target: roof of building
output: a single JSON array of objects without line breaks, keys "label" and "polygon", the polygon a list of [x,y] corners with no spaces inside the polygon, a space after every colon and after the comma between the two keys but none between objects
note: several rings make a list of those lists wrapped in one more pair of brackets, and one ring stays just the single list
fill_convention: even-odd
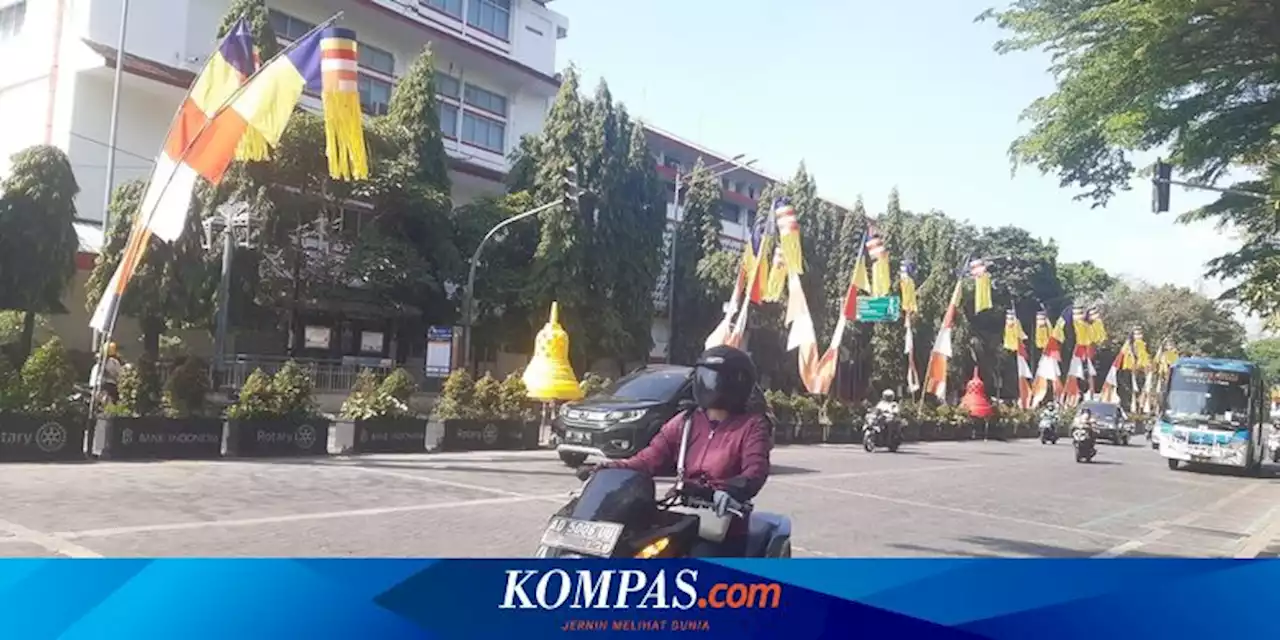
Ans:
[{"label": "roof of building", "polygon": [[[649,122],[642,120],[642,124],[648,132],[666,141],[685,148],[689,151],[716,162],[730,163],[733,156],[728,154],[712,150],[700,144],[658,127]],[[739,165],[740,169],[755,176],[761,180],[771,184],[784,183],[788,180],[754,166]],[[852,210],[852,206],[827,197],[819,197],[823,200],[841,209]]]}]

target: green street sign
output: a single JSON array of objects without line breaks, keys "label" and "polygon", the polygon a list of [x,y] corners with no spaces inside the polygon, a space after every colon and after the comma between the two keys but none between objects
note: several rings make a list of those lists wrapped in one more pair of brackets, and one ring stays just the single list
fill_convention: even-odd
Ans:
[{"label": "green street sign", "polygon": [[898,296],[885,296],[883,297],[857,297],[857,320],[861,322],[884,323],[898,321],[901,317],[901,302]]}]

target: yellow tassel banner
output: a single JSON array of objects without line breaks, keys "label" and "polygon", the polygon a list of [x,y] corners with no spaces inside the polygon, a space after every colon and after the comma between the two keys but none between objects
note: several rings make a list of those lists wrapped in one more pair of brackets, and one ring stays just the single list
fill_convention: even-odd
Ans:
[{"label": "yellow tassel banner", "polygon": [[901,300],[902,311],[907,314],[914,314],[919,312],[916,285],[914,281],[908,274],[903,274],[900,278]]},{"label": "yellow tassel banner", "polygon": [[859,254],[855,264],[851,278],[851,282],[858,290],[870,293],[871,289],[864,254]]},{"label": "yellow tassel banner", "polygon": [[788,273],[798,275],[803,274],[803,260],[801,240],[799,233],[797,233],[780,236],[780,243]]},{"label": "yellow tassel banner", "polygon": [[259,162],[269,160],[270,146],[268,142],[262,134],[252,127],[247,127],[236,149],[236,159],[242,161],[254,161]]},{"label": "yellow tassel banner", "polygon": [[984,273],[974,278],[975,285],[974,306],[975,313],[979,313],[992,307],[992,282],[989,274]]},{"label": "yellow tassel banner", "polygon": [[326,91],[322,95],[326,133],[326,152],[329,162],[330,177],[340,180],[362,180],[367,178],[369,174],[367,153],[363,131],[363,112],[361,111],[359,94],[354,92]]},{"label": "yellow tassel banner", "polygon": [[781,247],[776,247],[774,254],[773,263],[769,271],[765,291],[765,300],[769,302],[778,302],[782,299],[785,288],[787,276],[787,270],[785,265]]},{"label": "yellow tassel banner", "polygon": [[871,291],[873,296],[878,297],[889,296],[891,289],[891,273],[889,259],[886,257],[873,261]]}]

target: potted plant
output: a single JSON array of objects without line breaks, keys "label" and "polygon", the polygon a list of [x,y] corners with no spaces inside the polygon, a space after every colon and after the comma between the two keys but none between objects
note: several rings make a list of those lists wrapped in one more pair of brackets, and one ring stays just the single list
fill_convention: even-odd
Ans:
[{"label": "potted plant", "polygon": [[807,444],[820,442],[822,437],[822,426],[819,422],[821,407],[815,399],[807,395],[796,393],[791,400],[797,423],[796,442]]},{"label": "potted plant", "polygon": [[479,380],[473,382],[467,371],[459,370],[451,374],[445,383],[442,397],[436,408],[435,416],[442,424],[443,432],[439,449],[448,451],[533,449],[539,445],[539,431],[537,423],[529,419],[524,403],[517,403],[515,396],[517,385],[509,377],[504,385],[487,373]]},{"label": "potted plant", "polygon": [[829,398],[823,406],[823,419],[825,426],[823,442],[830,443],[852,443],[854,439],[855,426],[851,407],[834,398]]},{"label": "potted plant", "polygon": [[60,340],[55,337],[39,347],[17,372],[9,365],[5,355],[0,351],[0,361],[4,361],[0,375],[0,431],[5,435],[0,441],[0,461],[49,461],[86,459],[85,443],[88,420],[87,399],[77,394],[75,386],[77,377],[68,355]]},{"label": "potted plant", "polygon": [[155,360],[145,355],[136,364],[123,367],[119,380],[119,402],[105,406],[103,417],[97,422],[93,451],[104,459],[207,459],[221,456],[223,443],[223,421],[205,415],[206,394],[208,390],[208,370],[202,361],[192,358],[181,359],[162,388]]},{"label": "potted plant", "polygon": [[427,451],[426,438],[427,420],[410,410],[409,402],[418,385],[411,374],[403,369],[397,369],[380,382],[371,370],[365,369],[360,372],[350,394],[341,407],[340,417],[351,422],[351,451],[355,453],[421,453]]},{"label": "potted plant", "polygon": [[227,410],[227,453],[242,456],[280,456],[327,455],[330,421],[317,414],[312,397],[312,382],[309,373],[293,361],[288,361],[273,377],[258,369],[245,381],[237,399]]},{"label": "potted plant", "polygon": [[924,413],[928,407],[921,402],[910,400],[903,400],[900,406],[903,423],[903,439],[907,442],[922,441],[932,439],[929,430],[924,421]]}]

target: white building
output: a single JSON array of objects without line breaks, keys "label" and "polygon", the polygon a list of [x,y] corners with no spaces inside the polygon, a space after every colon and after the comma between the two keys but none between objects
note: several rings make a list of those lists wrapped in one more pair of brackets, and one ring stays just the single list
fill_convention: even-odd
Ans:
[{"label": "white building", "polygon": [[[509,154],[523,135],[539,131],[560,84],[555,69],[557,41],[567,35],[567,18],[546,7],[550,0],[268,0],[273,25],[282,41],[295,38],[339,11],[345,12],[338,24],[355,30],[360,41],[361,97],[367,113],[383,113],[395,82],[424,48],[430,46],[437,63],[440,118],[450,159],[454,203],[463,204],[482,194],[502,192]],[[75,350],[89,350],[92,339],[83,305],[85,281],[101,244],[112,91],[123,0],[0,0],[0,96],[0,173],[7,171],[10,155],[34,144],[53,144],[68,152],[81,192],[77,200],[81,240],[80,271],[66,302],[71,313],[50,318],[52,328]],[[181,100],[216,44],[216,30],[231,0],[130,0],[115,156],[114,185],[147,176]],[[117,327],[116,339],[127,354],[138,345],[136,324],[126,319]],[[183,340],[198,353],[211,353],[206,332],[182,332]],[[410,357],[422,349],[413,341]]]},{"label": "white building", "polygon": [[[319,21],[343,10],[340,25],[355,29],[361,42],[361,98],[369,114],[384,111],[394,82],[423,48],[430,45],[437,59],[441,120],[452,165],[455,203],[466,202],[481,194],[501,191],[509,152],[524,134],[539,131],[560,84],[554,69],[557,40],[567,35],[567,19],[546,7],[549,0],[269,0],[274,28],[282,40],[297,37]],[[0,0],[0,53],[6,60],[0,71],[0,160],[31,144],[51,143],[68,151],[82,191],[77,203],[80,216],[88,222],[102,219],[113,80],[122,0]],[[147,176],[182,97],[216,44],[215,31],[230,2],[226,0],[131,0],[127,28],[114,183]]]}]

